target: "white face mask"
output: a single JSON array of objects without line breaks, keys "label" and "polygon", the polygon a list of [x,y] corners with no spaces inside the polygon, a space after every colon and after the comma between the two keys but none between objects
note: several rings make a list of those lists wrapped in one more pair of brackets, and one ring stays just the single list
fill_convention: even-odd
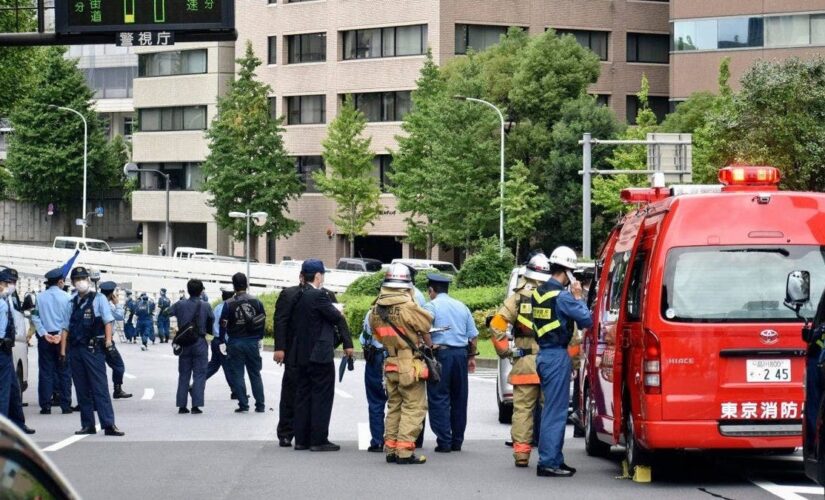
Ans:
[{"label": "white face mask", "polygon": [[89,290],[90,284],[88,280],[80,280],[75,283],[75,288],[81,293],[85,293]]},{"label": "white face mask", "polygon": [[12,284],[9,284],[6,288],[5,292],[10,295],[14,293],[16,289],[16,285]]}]

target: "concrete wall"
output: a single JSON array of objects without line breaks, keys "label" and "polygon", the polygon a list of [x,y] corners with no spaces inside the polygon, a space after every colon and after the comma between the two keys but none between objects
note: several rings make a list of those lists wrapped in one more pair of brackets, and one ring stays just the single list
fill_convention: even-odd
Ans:
[{"label": "concrete wall", "polygon": [[[39,243],[51,243],[55,237],[64,235],[65,222],[68,217],[72,225],[72,236],[81,236],[81,228],[74,225],[74,220],[79,217],[80,206],[68,213],[59,213],[51,216],[47,215],[47,208],[32,204],[7,200],[0,202],[0,241],[8,242]],[[106,240],[117,239],[135,239],[137,225],[132,219],[130,205],[121,200],[104,200],[104,218],[91,218],[87,231],[87,237]],[[97,201],[89,200],[89,211],[98,206]]]}]

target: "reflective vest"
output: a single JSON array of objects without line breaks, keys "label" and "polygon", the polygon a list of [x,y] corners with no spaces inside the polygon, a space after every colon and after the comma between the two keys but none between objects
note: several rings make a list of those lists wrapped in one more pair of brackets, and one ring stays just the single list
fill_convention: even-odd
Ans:
[{"label": "reflective vest", "polygon": [[516,327],[513,332],[515,337],[522,337],[535,338],[533,318],[532,296],[525,296],[521,295],[518,307],[518,312],[516,320]]},{"label": "reflective vest", "polygon": [[556,307],[557,298],[562,290],[560,289],[553,289],[542,292],[538,289],[533,292],[532,301],[533,329],[538,340],[539,346],[559,346],[566,347],[572,336],[561,328],[561,323],[557,316]]},{"label": "reflective vest", "polygon": [[72,300],[72,310],[69,327],[69,339],[72,345],[86,345],[93,338],[102,338],[105,334],[105,326],[102,319],[95,315],[94,308],[95,292],[89,292],[85,297],[75,296]]}]

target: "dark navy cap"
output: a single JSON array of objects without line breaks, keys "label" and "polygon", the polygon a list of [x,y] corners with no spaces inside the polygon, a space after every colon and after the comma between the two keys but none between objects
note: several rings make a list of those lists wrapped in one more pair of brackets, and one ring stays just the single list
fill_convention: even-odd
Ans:
[{"label": "dark navy cap", "polygon": [[144,292],[142,293],[141,293],[140,297],[141,299],[148,298],[148,294]]},{"label": "dark navy cap", "polygon": [[4,268],[3,271],[4,272],[8,273],[9,278],[10,276],[10,281],[16,281],[20,278],[19,277],[17,270],[12,268]]},{"label": "dark navy cap", "polygon": [[10,269],[2,269],[4,270],[0,270],[0,282],[11,282],[16,280],[12,274]]},{"label": "dark navy cap", "polygon": [[429,282],[437,283],[448,284],[452,282],[452,278],[451,277],[435,273],[430,273],[426,275]]},{"label": "dark navy cap", "polygon": [[167,291],[167,289],[165,288],[161,288],[160,291],[161,293],[165,294]]},{"label": "dark navy cap", "polygon": [[106,281],[98,285],[99,290],[103,293],[107,295],[111,294],[117,287],[117,283],[113,281]]},{"label": "dark navy cap", "polygon": [[308,259],[303,262],[301,269],[301,273],[306,275],[310,274],[325,273],[325,268],[324,264],[321,260],[317,259]]},{"label": "dark navy cap", "polygon": [[132,291],[130,290],[126,290],[126,296],[130,296],[132,295]]},{"label": "dark navy cap", "polygon": [[72,269],[70,276],[72,280],[78,279],[89,278],[89,272],[86,267],[79,266]]},{"label": "dark navy cap", "polygon": [[57,281],[64,278],[63,271],[61,268],[56,268],[49,271],[45,274],[45,279],[49,281]]}]

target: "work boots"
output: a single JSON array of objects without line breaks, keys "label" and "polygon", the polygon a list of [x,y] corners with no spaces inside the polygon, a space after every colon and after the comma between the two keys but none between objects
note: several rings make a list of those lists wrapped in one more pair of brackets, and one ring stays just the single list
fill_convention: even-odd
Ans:
[{"label": "work boots", "polygon": [[418,464],[422,464],[426,463],[426,457],[413,454],[409,457],[401,458],[403,457],[396,457],[396,463],[400,465]]},{"label": "work boots", "polygon": [[530,454],[518,453],[514,453],[513,456],[514,456],[515,466],[521,468],[525,468],[529,466],[529,462]]},{"label": "work boots", "polygon": [[113,397],[115,399],[119,399],[130,398],[133,396],[131,393],[127,393],[122,390],[122,385],[118,384],[114,386]]}]

